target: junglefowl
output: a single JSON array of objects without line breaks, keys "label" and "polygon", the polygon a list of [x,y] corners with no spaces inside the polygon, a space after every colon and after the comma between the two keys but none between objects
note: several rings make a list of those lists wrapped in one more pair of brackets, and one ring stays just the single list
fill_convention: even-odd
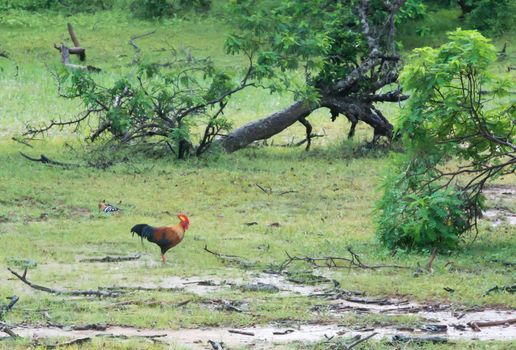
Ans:
[{"label": "junglefowl", "polygon": [[190,222],[187,216],[183,214],[177,214],[180,221],[178,224],[171,226],[153,227],[146,224],[139,224],[132,227],[131,232],[140,236],[143,244],[143,238],[146,238],[150,242],[157,244],[161,250],[161,255],[163,263],[166,263],[165,253],[170,249],[178,244],[183,240],[186,230],[188,230]]},{"label": "junglefowl", "polygon": [[105,202],[105,200],[100,202],[99,202],[98,206],[99,210],[99,212],[101,211],[105,213],[118,212],[120,209],[110,204]]}]

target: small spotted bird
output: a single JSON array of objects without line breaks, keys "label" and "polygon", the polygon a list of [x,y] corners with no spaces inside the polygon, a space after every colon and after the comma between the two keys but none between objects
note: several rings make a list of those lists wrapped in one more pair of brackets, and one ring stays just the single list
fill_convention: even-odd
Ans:
[{"label": "small spotted bird", "polygon": [[146,224],[139,224],[132,227],[131,232],[136,234],[141,237],[142,243],[145,237],[150,242],[157,244],[161,250],[161,255],[163,263],[166,263],[166,258],[165,253],[183,240],[185,233],[188,230],[190,222],[187,216],[183,214],[177,214],[180,222],[175,225],[171,226],[154,227]]},{"label": "small spotted bird", "polygon": [[108,203],[107,204],[105,200],[100,202],[99,202],[98,206],[99,210],[99,212],[101,211],[105,213],[109,213],[116,212],[120,211],[120,209]]}]

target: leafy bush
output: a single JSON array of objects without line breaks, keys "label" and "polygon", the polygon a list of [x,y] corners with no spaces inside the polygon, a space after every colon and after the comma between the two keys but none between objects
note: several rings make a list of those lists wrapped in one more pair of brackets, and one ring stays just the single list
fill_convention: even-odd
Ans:
[{"label": "leafy bush", "polygon": [[453,187],[442,187],[436,184],[431,184],[427,187],[421,185],[431,180],[425,173],[418,175],[426,170],[426,164],[421,164],[417,161],[411,162],[407,170],[407,159],[402,156],[390,170],[392,175],[388,176],[384,184],[384,194],[377,207],[383,212],[379,217],[377,234],[381,242],[387,247],[392,250],[399,248],[420,250],[432,247],[438,247],[446,249],[452,249],[456,248],[463,233],[469,228],[468,213],[460,189]]},{"label": "leafy bush", "polygon": [[173,50],[171,60],[167,62],[137,63],[136,70],[121,77],[109,87],[101,86],[93,74],[83,70],[71,70],[61,67],[57,75],[60,95],[67,98],[77,99],[82,103],[84,110],[73,120],[52,121],[49,125],[42,127],[31,126],[25,135],[33,136],[46,133],[51,128],[74,127],[76,132],[86,132],[88,142],[109,147],[109,153],[128,148],[163,156],[171,151],[181,160],[191,154],[200,155],[209,150],[216,137],[230,128],[231,124],[225,117],[223,112],[231,95],[247,86],[245,79],[239,84],[224,72],[217,70],[209,59],[197,59],[186,51],[178,52]]},{"label": "leafy bush", "polygon": [[[414,50],[400,77],[405,89],[412,95],[400,118],[399,132],[403,137],[406,155],[397,161],[393,169],[395,175],[388,176],[384,183],[384,194],[378,205],[379,212],[377,233],[380,240],[391,249],[398,247],[413,249],[441,248],[448,249],[456,247],[461,236],[476,224],[476,218],[480,215],[483,201],[481,194],[485,184],[497,177],[514,172],[516,167],[514,123],[515,105],[507,97],[513,89],[514,81],[505,77],[496,78],[489,73],[490,66],[496,59],[496,50],[478,31],[458,30],[449,34],[450,42],[436,49],[428,47]],[[449,163],[453,159],[458,163]]]}]

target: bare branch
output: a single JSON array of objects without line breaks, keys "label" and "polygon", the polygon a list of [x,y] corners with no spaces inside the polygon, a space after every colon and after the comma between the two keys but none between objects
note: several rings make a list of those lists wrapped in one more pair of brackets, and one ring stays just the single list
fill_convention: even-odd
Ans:
[{"label": "bare branch", "polygon": [[117,297],[124,293],[119,290],[114,291],[98,290],[71,290],[67,291],[59,290],[43,286],[30,282],[26,277],[28,269],[26,267],[22,275],[8,268],[11,273],[24,283],[34,289],[48,293],[59,295],[76,296],[86,296],[109,297]]}]

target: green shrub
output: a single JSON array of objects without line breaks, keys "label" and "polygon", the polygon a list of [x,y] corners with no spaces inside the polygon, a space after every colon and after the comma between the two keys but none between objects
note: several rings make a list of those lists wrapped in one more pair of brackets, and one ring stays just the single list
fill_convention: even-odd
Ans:
[{"label": "green shrub", "polygon": [[432,177],[425,173],[426,165],[414,160],[407,165],[406,157],[401,157],[390,170],[390,174],[384,182],[384,194],[377,207],[383,213],[379,216],[377,234],[381,243],[392,250],[399,248],[410,250],[420,250],[435,247],[443,249],[455,249],[460,242],[460,238],[469,227],[467,202],[463,200],[461,190],[452,186],[448,187],[443,187],[437,184],[431,184],[427,187],[420,184],[431,181]]},{"label": "green shrub", "polygon": [[380,240],[389,248],[428,249],[451,249],[457,247],[461,236],[474,226],[481,211],[483,202],[482,191],[486,183],[500,176],[514,173],[516,167],[514,123],[515,102],[507,98],[514,88],[514,81],[507,77],[495,77],[490,72],[490,67],[496,59],[496,51],[492,44],[477,31],[459,29],[448,34],[449,42],[435,49],[427,47],[414,50],[400,76],[404,88],[411,96],[400,117],[398,131],[402,135],[406,154],[397,161],[384,183],[384,194],[378,205],[379,212],[377,233]]}]

